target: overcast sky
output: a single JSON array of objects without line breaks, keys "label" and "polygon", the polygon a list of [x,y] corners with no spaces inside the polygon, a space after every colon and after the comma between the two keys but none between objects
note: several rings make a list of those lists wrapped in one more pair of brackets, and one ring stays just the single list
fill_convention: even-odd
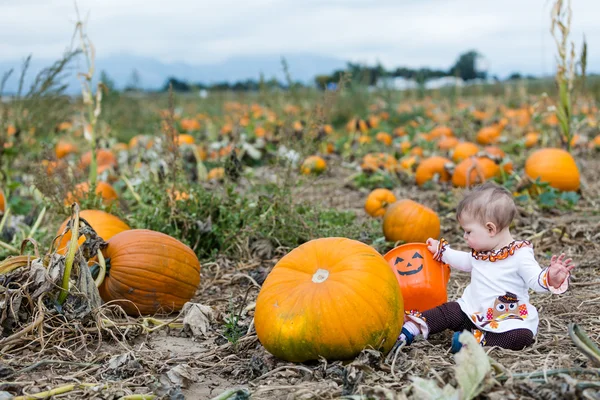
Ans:
[{"label": "overcast sky", "polygon": [[[164,62],[182,61],[192,64],[214,63],[234,56],[267,54],[312,53],[332,56],[351,61],[373,63],[378,59],[387,67],[398,66],[448,68],[461,52],[473,48],[485,55],[490,73],[504,75],[512,71],[540,74],[553,74],[555,47],[549,31],[552,0],[225,0],[78,0],[80,11],[87,18],[88,32],[97,49],[98,57],[124,53],[153,57]],[[69,44],[76,19],[72,0],[0,0],[0,61],[18,60],[31,53],[37,58],[57,58]],[[579,50],[583,32],[588,40],[589,70],[600,72],[600,0],[573,0],[573,37]]]}]

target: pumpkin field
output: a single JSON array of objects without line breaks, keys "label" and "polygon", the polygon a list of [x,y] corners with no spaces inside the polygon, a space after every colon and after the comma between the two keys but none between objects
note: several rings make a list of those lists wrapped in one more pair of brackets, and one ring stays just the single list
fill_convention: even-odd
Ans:
[{"label": "pumpkin field", "polygon": [[[38,74],[32,86],[0,101],[0,399],[362,399],[599,399],[600,395],[600,121],[598,77],[570,73],[572,55],[562,51],[555,80],[515,81],[428,90],[371,89],[348,73],[330,90],[289,86],[286,90],[261,87],[255,92],[214,91],[205,96],[187,93],[127,93],[98,82],[93,67],[81,72],[82,96],[66,96],[61,81],[73,53]],[[423,243],[429,238],[445,238],[453,248],[468,251],[455,211],[465,191],[488,180],[509,189],[519,209],[511,229],[515,238],[531,241],[539,265],[547,267],[553,254],[564,253],[576,262],[566,294],[530,293],[541,319],[534,345],[518,351],[478,346],[470,333],[460,336],[465,346],[458,354],[450,354],[451,331],[417,339],[411,345],[395,346],[407,310],[424,310],[461,296],[471,276],[435,261]],[[87,36],[81,30],[81,56],[94,63]],[[24,70],[6,72],[1,84],[28,72]]]}]

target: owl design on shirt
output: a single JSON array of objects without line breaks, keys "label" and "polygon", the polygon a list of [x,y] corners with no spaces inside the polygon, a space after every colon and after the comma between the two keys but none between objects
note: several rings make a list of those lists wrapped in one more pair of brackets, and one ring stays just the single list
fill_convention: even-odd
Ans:
[{"label": "owl design on shirt", "polygon": [[488,308],[487,315],[486,314],[487,320],[498,320],[518,318],[525,318],[527,315],[527,309],[525,304],[519,305],[519,301],[516,295],[510,292],[507,292],[503,295],[497,297],[492,308]]}]

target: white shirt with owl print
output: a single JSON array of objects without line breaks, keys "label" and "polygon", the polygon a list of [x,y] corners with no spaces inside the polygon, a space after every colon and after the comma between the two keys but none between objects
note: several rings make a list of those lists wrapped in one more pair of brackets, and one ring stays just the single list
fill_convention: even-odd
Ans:
[{"label": "white shirt with owl print", "polygon": [[557,294],[564,293],[568,287],[568,278],[564,280],[560,288],[556,289],[550,286],[547,281],[547,268],[542,269],[535,259],[531,243],[527,241],[515,241],[501,249],[496,251],[480,252],[464,252],[451,249],[443,239],[436,254],[445,263],[458,270],[471,273],[471,281],[464,291],[463,295],[457,301],[463,311],[480,330],[491,332],[504,332],[515,329],[524,328],[531,330],[536,336],[539,320],[537,309],[529,301],[529,289],[539,292],[551,292]]}]

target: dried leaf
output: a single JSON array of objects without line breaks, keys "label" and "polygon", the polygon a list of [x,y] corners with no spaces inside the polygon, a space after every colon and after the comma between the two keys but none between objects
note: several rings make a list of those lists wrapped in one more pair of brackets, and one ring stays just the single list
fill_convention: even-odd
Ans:
[{"label": "dried leaf", "polygon": [[167,376],[172,383],[183,388],[189,387],[190,383],[196,382],[196,374],[192,368],[187,364],[179,364],[171,369],[167,372]]},{"label": "dried leaf", "polygon": [[456,354],[455,359],[457,364],[454,368],[457,381],[460,387],[461,399],[468,400],[473,399],[482,392],[485,387],[485,379],[491,370],[491,366],[488,357],[483,349],[477,342],[473,335],[469,332],[465,331],[459,335],[459,340],[463,345],[460,351]]},{"label": "dried leaf", "polygon": [[447,384],[442,390],[434,380],[429,380],[418,377],[411,377],[413,384],[413,396],[410,398],[427,400],[431,399],[448,400],[459,400],[459,392],[460,391]]},{"label": "dried leaf", "polygon": [[185,330],[190,330],[194,336],[205,336],[210,326],[210,322],[214,319],[215,315],[212,308],[201,304],[188,302],[184,306],[182,312],[184,316],[183,322]]}]

